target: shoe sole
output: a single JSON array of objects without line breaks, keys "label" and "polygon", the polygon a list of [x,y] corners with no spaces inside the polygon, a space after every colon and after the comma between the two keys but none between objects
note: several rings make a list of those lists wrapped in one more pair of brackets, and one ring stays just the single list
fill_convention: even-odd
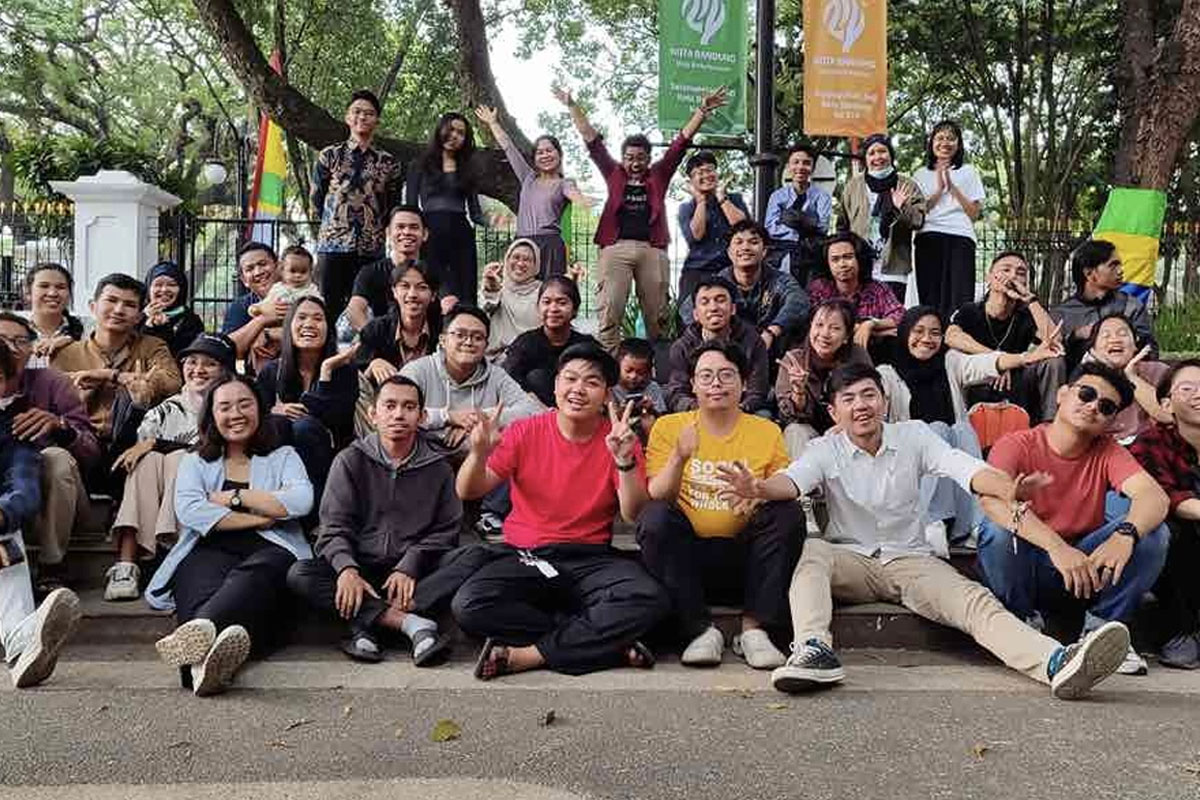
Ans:
[{"label": "shoe sole", "polygon": [[141,595],[138,589],[135,587],[132,589],[120,589],[112,591],[106,588],[104,595],[104,600],[108,602],[116,602],[131,601],[139,599]]},{"label": "shoe sole", "polygon": [[178,667],[194,665],[202,663],[213,645],[217,635],[215,625],[209,620],[196,619],[185,623],[176,628],[174,632],[156,642],[155,647],[161,660],[169,666]]},{"label": "shoe sole", "polygon": [[229,686],[236,672],[247,660],[251,647],[250,636],[243,627],[235,625],[227,628],[218,635],[211,649],[201,665],[193,689],[196,696],[205,697],[224,692]]},{"label": "shoe sole", "polygon": [[803,693],[842,682],[845,676],[844,669],[840,668],[833,670],[815,670],[800,668],[786,668],[786,672],[780,673],[784,668],[779,668],[772,675],[771,683],[776,690],[789,694]]},{"label": "shoe sole", "polygon": [[1091,634],[1082,645],[1078,655],[1062,667],[1052,683],[1052,696],[1064,700],[1075,700],[1088,694],[1094,686],[1114,673],[1123,661],[1128,650],[1130,641],[1128,629],[1120,622],[1107,622]]},{"label": "shoe sole", "polygon": [[29,650],[21,654],[14,669],[13,677],[15,688],[27,688],[41,683],[53,673],[61,647],[73,631],[82,615],[77,595],[69,589],[61,588],[50,593],[37,610],[38,622],[37,635]]}]

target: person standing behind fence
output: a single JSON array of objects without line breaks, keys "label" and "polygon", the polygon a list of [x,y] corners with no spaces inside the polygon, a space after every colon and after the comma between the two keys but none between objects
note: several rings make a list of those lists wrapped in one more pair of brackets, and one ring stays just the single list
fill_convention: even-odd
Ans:
[{"label": "person standing behind fence", "polygon": [[956,122],[947,120],[935,124],[927,140],[924,166],[912,176],[928,199],[925,223],[914,239],[916,278],[920,303],[935,307],[943,317],[948,318],[959,308],[975,299],[976,272],[975,267],[976,242],[973,224],[981,214],[985,192],[978,172],[969,164],[964,163],[965,155],[961,130]]},{"label": "person standing behind fence", "polygon": [[504,129],[494,107],[480,106],[475,112],[477,117],[488,126],[497,143],[501,146],[512,169],[521,184],[516,233],[517,237],[530,239],[538,246],[541,256],[540,278],[564,274],[567,270],[567,254],[560,223],[564,211],[571,202],[587,206],[588,202],[573,180],[564,178],[562,171],[563,148],[557,138],[548,134],[539,135],[534,141],[532,153],[532,168]]},{"label": "person standing behind fence", "polygon": [[344,119],[349,129],[349,140],[325,148],[319,154],[312,178],[311,205],[322,217],[316,245],[321,292],[328,304],[331,318],[336,319],[347,303],[356,276],[361,267],[383,255],[386,214],[400,198],[401,167],[392,154],[372,146],[373,135],[379,123],[381,105],[375,93],[365,89],[353,92]]},{"label": "person standing behind fence", "polygon": [[477,191],[478,178],[473,131],[469,121],[458,112],[447,112],[439,118],[424,154],[409,166],[405,191],[405,203],[420,206],[430,233],[424,249],[424,258],[442,284],[442,308],[445,313],[457,303],[477,304],[478,268],[475,237],[472,225],[486,227]]},{"label": "person standing behind fence", "polygon": [[598,284],[600,323],[597,337],[602,347],[614,354],[622,337],[621,328],[631,283],[635,282],[648,338],[658,340],[667,317],[669,264],[666,248],[669,242],[665,198],[670,181],[693,137],[710,114],[726,102],[726,88],[722,87],[703,97],[698,108],[658,161],[650,163],[651,145],[645,136],[638,134],[627,137],[621,145],[621,163],[614,160],[605,147],[603,138],[590,123],[584,111],[566,90],[554,88],[555,96],[568,107],[573,123],[586,143],[591,158],[604,178],[608,188],[608,196],[599,221],[594,241],[600,248]]}]

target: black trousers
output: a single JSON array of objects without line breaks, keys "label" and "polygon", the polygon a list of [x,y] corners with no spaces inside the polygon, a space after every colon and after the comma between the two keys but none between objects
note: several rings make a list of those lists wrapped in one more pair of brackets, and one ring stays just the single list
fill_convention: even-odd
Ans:
[{"label": "black trousers", "polygon": [[960,306],[975,301],[975,265],[976,243],[969,237],[933,232],[921,232],[916,235],[914,245],[916,277],[920,304],[936,307],[946,321]]},{"label": "black trousers", "polygon": [[[327,560],[318,557],[294,562],[286,574],[287,587],[295,594],[305,600],[314,610],[339,616],[335,601],[338,575]],[[358,613],[347,623],[352,633],[367,632],[373,628],[377,620],[387,609],[387,601],[364,594]],[[381,598],[386,597],[382,587],[391,570],[360,565],[358,569],[360,575],[379,593]]]},{"label": "black trousers", "polygon": [[332,327],[349,302],[355,279],[362,266],[375,260],[378,256],[364,256],[357,253],[318,253],[316,267],[319,278],[320,289],[328,311],[328,323]]},{"label": "black trousers", "polygon": [[531,238],[540,250],[540,264],[539,279],[543,280],[548,277],[565,274],[568,265],[566,246],[561,234],[538,234],[526,238]]},{"label": "black trousers", "polygon": [[465,213],[449,212],[426,212],[425,217],[429,230],[429,237],[423,248],[424,257],[432,272],[440,281],[440,296],[455,295],[462,304],[477,305],[478,266],[475,235]]},{"label": "black trousers", "polygon": [[491,548],[496,556],[467,579],[452,599],[451,610],[461,628],[474,636],[491,637],[514,646],[536,645],[551,670],[577,675],[624,664],[626,649],[669,612],[669,600],[662,589],[636,560],[623,556],[607,545],[551,545],[528,551],[551,564],[558,574],[547,578],[535,565],[527,564],[516,549],[504,545]]},{"label": "black trousers", "polygon": [[201,540],[179,564],[172,578],[177,620],[181,623],[198,618],[211,619],[219,630],[237,623],[246,628],[257,651],[278,640],[282,621],[290,616],[291,606],[286,584],[286,576],[295,559],[291,552],[265,539],[254,531],[213,531]]},{"label": "black trousers", "polygon": [[766,629],[784,628],[789,622],[788,588],[802,549],[806,530],[800,505],[795,502],[768,502],[759,507],[743,530],[734,538],[701,538],[696,535],[690,522],[678,506],[662,501],[653,501],[646,506],[639,519],[637,538],[645,566],[665,587],[671,598],[681,638],[686,642],[699,635],[712,624],[709,603],[740,605]]},{"label": "black trousers", "polygon": [[1160,616],[1163,632],[1168,636],[1198,632],[1200,628],[1200,583],[1197,579],[1197,574],[1200,570],[1200,523],[1169,517],[1167,523],[1171,536],[1166,563],[1153,590],[1161,605]]}]

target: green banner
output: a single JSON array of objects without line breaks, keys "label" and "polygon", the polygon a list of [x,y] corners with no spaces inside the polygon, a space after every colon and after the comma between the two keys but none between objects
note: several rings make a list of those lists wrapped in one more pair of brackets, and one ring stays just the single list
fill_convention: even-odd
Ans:
[{"label": "green banner", "polygon": [[702,128],[705,133],[735,135],[745,132],[746,107],[747,19],[746,0],[659,0],[660,55],[659,64],[658,125],[662,131],[675,131],[682,128],[698,106],[703,95],[725,85],[729,92],[728,103],[711,117]]}]

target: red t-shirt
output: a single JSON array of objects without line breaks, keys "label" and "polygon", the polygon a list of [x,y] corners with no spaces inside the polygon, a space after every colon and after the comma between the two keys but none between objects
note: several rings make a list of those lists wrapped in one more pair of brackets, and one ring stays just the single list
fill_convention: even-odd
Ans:
[{"label": "red t-shirt", "polygon": [[[510,480],[512,509],[503,525],[504,541],[513,547],[530,548],[557,543],[605,544],[611,541],[613,520],[619,511],[617,490],[619,475],[605,441],[612,425],[605,419],[588,442],[575,442],[565,439],[558,427],[556,410],[515,421],[503,432],[501,442],[489,458],[487,466],[496,475]],[[640,479],[645,482],[645,464],[640,445],[635,443],[636,470]]]},{"label": "red t-shirt", "polygon": [[993,447],[988,457],[989,464],[1013,476],[1041,471],[1052,476],[1053,482],[1033,497],[1032,506],[1034,513],[1066,540],[1074,540],[1101,527],[1104,521],[1105,496],[1110,489],[1118,491],[1125,480],[1142,470],[1136,460],[1110,436],[1099,436],[1086,452],[1073,459],[1064,458],[1051,449],[1046,436],[1050,422],[1032,429],[1013,432],[1003,436]]}]

